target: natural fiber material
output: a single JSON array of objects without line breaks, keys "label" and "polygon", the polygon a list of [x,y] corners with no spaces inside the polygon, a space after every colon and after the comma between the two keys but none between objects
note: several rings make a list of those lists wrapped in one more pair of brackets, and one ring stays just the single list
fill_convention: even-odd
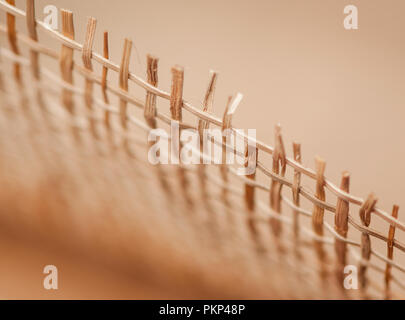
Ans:
[{"label": "natural fiber material", "polygon": [[[214,94],[218,73],[211,72],[202,109],[189,104],[183,97],[185,73],[181,66],[172,67],[171,93],[158,88],[158,58],[148,55],[146,80],[130,71],[132,40],[125,39],[120,65],[109,60],[108,32],[103,34],[103,54],[94,53],[93,46],[97,40],[96,19],[89,18],[83,45],[75,41],[74,14],[62,9],[62,33],[52,30],[35,18],[34,0],[27,0],[27,13],[16,8],[13,0],[0,0],[0,10],[7,13],[7,25],[0,27],[1,34],[7,36],[10,48],[1,48],[1,60],[12,61],[12,71],[3,64],[1,71],[1,166],[6,169],[0,178],[7,187],[0,195],[4,209],[0,216],[3,225],[20,225],[20,229],[37,235],[48,228],[55,230],[47,235],[76,248],[111,257],[120,268],[167,290],[177,285],[185,297],[359,298],[358,291],[346,290],[343,286],[345,265],[359,265],[359,282],[361,297],[382,298],[402,298],[405,285],[401,278],[405,268],[395,260],[394,250],[405,251],[405,245],[394,238],[396,230],[405,231],[405,223],[398,219],[398,206],[390,214],[376,206],[377,199],[371,194],[366,201],[349,193],[350,174],[344,173],[339,187],[325,177],[326,161],[316,157],[316,171],[306,167],[301,162],[301,144],[293,143],[293,158],[288,158],[279,124],[275,130],[275,148],[232,128],[232,118],[243,97],[239,94],[230,98],[222,119],[213,115]],[[246,151],[252,144],[258,171],[245,177],[237,175],[234,167],[223,162],[220,166],[152,165],[147,161],[148,142],[146,133],[151,129],[170,123],[172,119],[180,123],[180,130],[192,128],[201,132],[210,126],[232,131],[246,142]],[[37,34],[38,26],[56,39],[61,48],[59,53],[42,45]],[[38,59],[42,55],[59,60],[60,75],[51,72]],[[387,235],[370,228],[373,214],[383,219],[389,228]],[[15,17],[26,18],[28,35],[16,31]],[[386,242],[387,252],[381,253],[372,248],[372,238]],[[130,81],[146,91],[144,97],[135,97],[130,91]],[[315,193],[300,184],[303,176],[314,181]],[[194,125],[182,122],[185,111],[197,117]],[[110,72],[118,72],[119,80],[117,86],[107,80]],[[383,274],[384,279],[381,283],[371,280],[370,271]],[[301,207],[304,198],[311,203],[314,210],[309,211]],[[326,212],[334,213],[334,227],[324,217]],[[144,119],[134,115],[133,108],[143,108]],[[75,73],[85,78],[84,87],[74,80]],[[267,193],[267,202],[258,201],[258,191]],[[170,108],[160,108],[159,99],[169,100]],[[119,97],[119,107],[113,105],[109,95]],[[29,57],[22,56],[21,46],[29,48]],[[258,175],[268,177],[268,184],[259,183]],[[102,75],[96,74],[94,66],[97,62],[102,68]],[[328,199],[329,194],[338,198],[335,206]],[[101,89],[102,99],[96,98],[96,87]],[[265,154],[272,156],[272,161],[264,164]],[[21,194],[25,203],[19,203],[15,193]],[[312,229],[302,222],[308,218],[312,223]],[[204,158],[204,146],[200,146],[199,157]],[[81,59],[75,59],[75,51],[81,52]],[[180,141],[173,141],[176,148],[182,147]],[[376,259],[386,265],[385,269],[378,265]],[[358,210],[361,223],[356,222]],[[285,213],[291,208],[292,217]]]}]

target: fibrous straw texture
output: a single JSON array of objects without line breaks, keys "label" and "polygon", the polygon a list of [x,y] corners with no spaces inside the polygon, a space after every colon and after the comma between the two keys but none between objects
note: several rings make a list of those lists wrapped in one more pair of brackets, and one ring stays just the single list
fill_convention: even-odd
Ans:
[{"label": "fibrous straw texture", "polygon": [[[158,58],[147,55],[146,80],[130,71],[132,41],[125,38],[120,65],[109,60],[108,33],[103,34],[103,54],[92,51],[97,38],[96,19],[89,17],[83,45],[75,41],[73,12],[62,10],[62,33],[55,31],[35,19],[34,0],[27,0],[26,12],[16,8],[13,0],[0,1],[0,9],[7,14],[7,26],[0,26],[1,33],[7,36],[9,48],[1,48],[1,57],[14,63],[11,72],[3,64],[0,77],[8,83],[2,86],[2,142],[13,136],[23,127],[31,127],[39,132],[34,136],[25,139],[36,141],[28,148],[20,135],[13,144],[6,144],[2,152],[2,165],[10,165],[20,178],[1,177],[12,187],[31,194],[33,203],[40,192],[20,187],[21,181],[31,179],[33,188],[40,189],[42,178],[60,174],[67,184],[53,189],[46,181],[41,185],[50,195],[39,202],[32,212],[61,210],[66,214],[72,214],[72,221],[89,218],[76,216],[68,207],[74,207],[76,211],[99,212],[97,225],[113,221],[121,227],[114,229],[109,225],[107,240],[115,239],[111,233],[118,232],[123,247],[137,246],[143,248],[135,253],[128,249],[135,259],[147,260],[142,271],[170,287],[174,282],[159,273],[159,250],[173,253],[164,263],[171,275],[176,274],[186,292],[188,283],[210,297],[218,296],[271,297],[358,297],[358,292],[344,289],[345,266],[351,263],[359,267],[359,284],[361,297],[391,298],[402,297],[405,286],[403,279],[404,267],[395,260],[394,249],[405,252],[405,244],[395,239],[395,231],[405,231],[405,223],[398,219],[398,206],[389,214],[377,206],[375,196],[371,195],[365,200],[349,193],[350,175],[345,171],[338,187],[325,177],[326,162],[317,156],[315,170],[305,167],[301,161],[301,144],[293,143],[293,158],[289,158],[282,138],[280,125],[275,126],[275,148],[232,128],[232,117],[243,98],[240,94],[230,97],[222,119],[213,115],[214,95],[218,74],[212,71],[201,109],[184,100],[185,71],[181,66],[172,67],[171,92],[158,88]],[[246,176],[237,175],[235,167],[223,161],[220,166],[152,165],[145,160],[150,144],[145,133],[173,121],[179,123],[179,136],[184,130],[194,129],[201,133],[211,126],[233,133],[244,141],[249,160],[257,165],[257,171]],[[38,26],[55,38],[62,48],[58,53],[42,45],[37,34]],[[14,107],[20,105],[20,98],[30,94],[31,86],[24,84],[28,78],[35,84],[34,100],[27,100],[29,112],[20,115]],[[32,156],[31,166],[41,168],[32,176],[27,174],[23,162],[12,162],[11,153]],[[50,71],[38,59],[42,55],[59,60],[60,75]],[[372,215],[382,218],[389,228],[388,234],[370,228]],[[26,19],[28,35],[16,32],[16,17]],[[371,239],[386,242],[387,252],[381,253],[372,248]],[[130,81],[146,91],[142,98],[135,97],[130,91]],[[171,136],[172,153],[179,154],[183,143]],[[195,125],[183,122],[183,112],[189,112],[197,118]],[[371,280],[369,269],[384,276],[382,283]],[[108,81],[109,71],[118,73],[118,85]],[[170,110],[159,109],[159,99],[169,100]],[[76,74],[85,78],[84,87],[79,87],[73,79]],[[315,192],[301,184],[304,177],[312,181]],[[198,156],[203,160],[207,151],[201,140]],[[237,292],[233,291],[232,280],[243,278]],[[19,49],[23,44],[29,48],[29,58],[24,57]],[[132,113],[134,107],[143,109],[143,120]],[[325,212],[335,215],[332,227],[325,218]],[[193,270],[198,270],[202,281],[192,279]],[[225,153],[229,152],[225,137],[220,146]],[[335,206],[328,200],[328,193],[338,198]],[[267,193],[267,201],[260,201],[258,191]],[[269,276],[269,270],[279,270],[281,277]],[[109,95],[118,97],[118,108],[113,105]],[[46,156],[39,154],[43,145],[49,145]],[[267,185],[258,181],[259,174],[269,179]],[[266,154],[272,157],[271,165],[263,163]],[[68,228],[53,218],[48,223]],[[73,59],[75,51],[81,52],[81,61]],[[102,67],[101,75],[96,74],[95,62]],[[9,119],[7,107],[18,113]],[[95,89],[98,85],[103,99],[97,98]],[[46,111],[38,118],[36,106]],[[146,238],[151,248],[150,254],[145,249]],[[61,162],[49,167],[49,159]],[[20,206],[8,202],[11,211]],[[117,147],[116,140],[123,141],[123,148]],[[75,199],[70,196],[81,190],[80,196]],[[303,205],[304,200],[310,204],[308,211]],[[73,129],[73,140],[69,140],[71,131],[63,128]],[[184,261],[191,256],[197,263]],[[3,220],[11,223],[9,217],[1,216]],[[80,110],[85,110],[85,117],[80,117]],[[2,201],[11,195],[5,192]],[[58,200],[49,201],[53,194]],[[71,231],[78,227],[72,222]],[[26,66],[32,71],[22,72]],[[87,154],[92,147],[95,153]],[[105,171],[110,169],[116,176]]]}]

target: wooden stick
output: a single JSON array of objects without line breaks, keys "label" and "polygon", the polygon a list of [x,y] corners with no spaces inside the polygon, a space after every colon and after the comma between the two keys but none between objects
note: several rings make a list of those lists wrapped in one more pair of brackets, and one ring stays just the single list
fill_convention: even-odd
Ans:
[{"label": "wooden stick", "polygon": [[[172,120],[179,122],[179,125],[182,121],[183,94],[184,76],[184,71],[183,67],[179,66],[175,66],[171,69],[172,75],[170,106],[171,116]],[[191,209],[194,206],[192,198],[189,193],[189,183],[186,172],[182,166],[178,166],[178,175],[184,199],[186,203],[187,207]],[[180,149],[181,145],[180,141],[176,141],[172,145],[174,150],[171,150],[172,153],[176,153],[180,157]],[[179,139],[181,136],[181,129],[179,126]],[[176,139],[173,136],[172,139]]]},{"label": "wooden stick", "polygon": [[[65,45],[62,45],[60,59],[60,67],[62,79],[69,84],[73,84],[73,57],[74,49],[71,48]],[[74,31],[73,12],[63,9],[61,10],[62,24],[62,34],[66,37],[73,40],[74,38]],[[71,114],[74,114],[74,109],[73,94],[70,90],[66,89],[62,89],[62,103]]]},{"label": "wooden stick", "polygon": [[[203,111],[211,113],[213,110],[213,102],[218,74],[217,72],[211,70],[210,73],[210,77],[208,86],[206,92],[203,104]],[[198,124],[198,130],[201,142],[203,141],[204,131],[204,130],[209,128],[209,122],[201,119],[199,119]]]},{"label": "wooden stick", "polygon": [[228,168],[226,164],[227,158],[227,151],[226,144],[228,139],[228,135],[230,134],[229,130],[231,129],[232,125],[232,114],[228,114],[232,101],[232,96],[229,96],[227,102],[224,114],[222,124],[223,122],[222,130],[223,134],[222,139],[222,159],[220,167],[220,172],[224,185],[221,192],[221,197],[224,204],[228,207],[232,204],[230,203],[229,199],[227,186],[228,182]]},{"label": "wooden stick", "polygon": [[[242,94],[239,93],[234,96],[236,97],[229,96],[226,107],[223,117],[222,126],[222,131],[223,135],[222,140],[222,163],[220,167],[222,177],[226,185],[228,180],[227,175],[228,170],[227,163],[227,155],[228,151],[226,146],[231,134],[233,134],[231,130],[232,128],[232,120],[233,116],[237,109],[240,103],[243,98]],[[233,153],[234,151],[233,146],[229,146]]]},{"label": "wooden stick", "polygon": [[[273,155],[273,163],[272,170],[274,174],[280,175],[284,177],[286,170],[286,155],[284,145],[281,134],[281,126],[276,124],[275,131],[275,147]],[[270,206],[277,214],[281,214],[281,197],[282,185],[278,180],[272,179],[270,190]],[[271,218],[270,221],[273,232],[276,237],[279,237],[282,231],[282,225],[279,219]]]},{"label": "wooden stick", "polygon": [[[387,247],[387,258],[392,261],[394,256],[394,247],[395,229],[396,229],[394,225],[390,225],[389,229]],[[391,299],[390,284],[392,276],[391,277],[391,272],[392,266],[388,263],[386,264],[385,275],[385,299]],[[398,218],[399,206],[394,204],[392,212],[392,217],[396,219]]]},{"label": "wooden stick", "polygon": [[[85,37],[85,41],[83,47],[82,58],[84,66],[88,71],[93,71],[92,58],[92,52],[95,34],[97,22],[95,18],[90,17],[88,19]],[[93,107],[93,83],[90,79],[86,78],[85,95],[85,101],[87,108],[91,110]]]},{"label": "wooden stick", "polygon": [[[295,253],[297,258],[301,258],[299,248],[300,244],[299,239],[299,218],[300,214],[298,210],[293,210],[293,227],[295,247]],[[292,190],[293,196],[293,202],[296,207],[300,207],[300,194],[299,194],[301,179],[301,173],[295,169],[294,174]],[[295,141],[293,144],[293,151],[294,159],[297,163],[301,163],[301,145]]]},{"label": "wooden stick", "polygon": [[[87,70],[91,72],[93,71],[92,58],[92,53],[97,23],[97,19],[90,17],[88,19],[85,37],[85,41],[83,47],[82,58],[84,66]],[[93,80],[86,78],[85,85],[85,103],[87,108],[89,112],[89,118],[90,130],[92,134],[95,138],[99,138],[98,137],[96,126],[96,120],[92,116],[91,112],[93,109]]]},{"label": "wooden stick", "polygon": [[[6,14],[7,24],[7,29],[8,41],[11,49],[14,54],[19,55],[20,55],[19,47],[18,46],[17,41],[16,22],[16,18],[13,14],[9,13]],[[21,84],[22,82],[21,71],[21,67],[19,62],[15,62],[14,65],[14,76],[17,82],[17,83]],[[15,6],[15,0],[6,0],[7,3],[13,6]]]},{"label": "wooden stick", "polygon": [[[35,0],[26,0],[26,22],[29,38],[35,42],[38,42],[37,24],[35,16]],[[31,73],[34,79],[39,82],[41,77],[40,72],[39,60],[40,54],[39,52],[31,48],[29,52],[30,54],[30,65]],[[46,107],[43,96],[41,88],[39,86],[35,88],[36,99],[43,113],[44,120],[49,123],[48,114],[46,111]]]},{"label": "wooden stick", "polygon": [[[198,173],[201,191],[201,196],[207,208],[207,209],[211,210],[211,206],[210,206],[206,180],[206,174],[204,161],[203,156],[205,153],[206,146],[204,144],[205,130],[209,129],[209,122],[199,119],[198,124],[198,130],[200,141],[200,150],[201,154],[200,161],[201,163],[198,167]],[[203,112],[212,112],[213,108],[213,103],[215,91],[217,77],[217,73],[213,71],[210,71],[210,77],[209,82],[204,99],[203,104]]]},{"label": "wooden stick", "polygon": [[372,213],[377,202],[377,199],[373,193],[371,193],[367,198],[363,205],[362,206],[359,211],[359,215],[362,222],[363,222],[364,226],[369,226],[371,222],[371,213]]},{"label": "wooden stick", "polygon": [[[102,73],[101,86],[103,98],[105,104],[109,105],[109,100],[107,92],[107,84],[108,68],[105,66],[103,66]],[[103,56],[105,59],[109,59],[109,46],[108,33],[106,30],[103,35]],[[110,113],[108,110],[105,110],[104,117],[104,122],[107,129],[107,130],[111,130]]]},{"label": "wooden stick", "polygon": [[176,66],[172,68],[172,84],[171,88],[170,109],[173,120],[181,122],[182,120],[183,94],[184,74],[184,70],[181,66]]},{"label": "wooden stick", "polygon": [[[27,0],[26,3],[26,20],[28,33],[30,38],[34,41],[38,41],[37,28],[37,26],[35,18],[35,4],[34,0]],[[39,53],[36,51],[31,49],[30,52],[30,57],[31,71],[35,79],[38,80],[40,79],[39,60]]]},{"label": "wooden stick", "polygon": [[[124,47],[123,52],[120,69],[119,76],[119,86],[123,91],[128,92],[128,88],[129,68],[131,54],[132,48],[132,41],[128,39],[125,39]],[[120,119],[121,125],[126,131],[127,127],[127,101],[123,99],[120,99]]]},{"label": "wooden stick", "polygon": [[[335,217],[335,229],[338,234],[345,238],[347,237],[348,227],[349,206],[349,202],[339,197],[337,201]],[[347,246],[345,242],[335,237],[335,251],[337,256],[336,275],[339,287],[344,290],[344,269],[347,263],[346,256]],[[344,172],[342,176],[341,185],[341,190],[348,193],[349,192],[350,176],[348,172]]]},{"label": "wooden stick", "polygon": [[[256,222],[254,218],[255,208],[256,210],[255,193],[255,187],[246,183],[245,186],[245,199],[246,207],[248,211],[247,224],[253,239],[255,241],[258,251],[262,250],[262,246],[260,242],[259,233]],[[259,149],[255,148],[255,152],[250,152],[252,151],[248,149],[251,148],[247,143],[245,157],[247,161],[244,166],[247,168],[249,163],[251,163],[251,161],[255,161],[255,167],[257,167],[258,157],[258,150]],[[247,178],[252,180],[256,180],[256,169],[254,173],[246,176]]]},{"label": "wooden stick", "polygon": [[172,75],[171,92],[170,105],[171,119],[175,121],[179,122],[179,141],[178,141],[172,137],[172,145],[173,149],[171,151],[174,157],[178,157],[180,160],[180,141],[181,131],[180,124],[182,121],[183,94],[184,74],[184,69],[180,66],[175,66],[171,69]]},{"label": "wooden stick", "polygon": [[[156,95],[148,91],[147,90],[145,104],[144,115],[146,122],[151,129],[156,129],[157,127],[156,114],[157,116],[156,101]],[[147,57],[147,81],[151,86],[157,87],[158,83],[158,58],[148,54]],[[157,171],[157,175],[162,188],[166,193],[170,202],[173,195],[170,185],[169,181],[167,179],[165,171],[162,168],[160,164],[156,165]],[[150,142],[151,146],[154,142]]]},{"label": "wooden stick", "polygon": [[[369,226],[371,222],[371,215],[378,200],[372,192],[367,198],[363,205],[361,207],[359,211],[359,215],[362,223],[365,227]],[[361,256],[363,261],[368,262],[371,256],[371,243],[369,234],[365,232],[362,232],[361,239]],[[359,270],[359,285],[363,298],[367,297],[366,290],[368,284],[366,271],[368,267],[365,263],[360,263]]]},{"label": "wooden stick", "polygon": [[[251,185],[247,184],[245,184],[245,201],[247,209],[249,212],[253,212],[255,209],[255,187]],[[245,157],[247,160],[245,164],[246,169],[251,161],[255,161],[255,168],[257,167],[258,155],[258,150],[259,149],[255,148],[254,152],[251,152],[251,146],[247,145],[246,148]],[[245,176],[249,179],[254,181],[256,177],[256,172],[255,170],[252,174]]]},{"label": "wooden stick", "polygon": [[[325,193],[324,186],[325,184],[324,179],[324,175],[326,163],[322,158],[316,156],[316,174],[317,178],[316,187],[316,191],[315,196],[318,200],[325,201]],[[314,206],[312,218],[312,224],[315,234],[322,237],[323,235],[324,208],[319,206],[315,204]],[[326,278],[326,264],[325,266],[326,258],[326,253],[324,250],[322,242],[314,240],[314,245],[320,264],[320,275],[322,279]]]},{"label": "wooden stick", "polygon": [[[154,129],[157,127],[156,118],[157,113],[156,106],[156,95],[148,91],[147,90],[146,99],[144,113],[144,117],[150,128]],[[159,59],[153,56],[148,54],[147,57],[147,82],[156,88],[158,84],[158,63]]]}]

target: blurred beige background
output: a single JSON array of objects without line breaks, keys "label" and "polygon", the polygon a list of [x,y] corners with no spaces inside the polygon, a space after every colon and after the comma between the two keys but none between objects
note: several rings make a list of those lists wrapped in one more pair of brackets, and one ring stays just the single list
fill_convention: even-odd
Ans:
[{"label": "blurred beige background", "polygon": [[[128,0],[61,0],[55,1],[37,0],[38,18],[44,17],[40,9],[51,4],[61,8],[71,9],[75,15],[76,34],[78,41],[83,42],[87,16],[97,17],[98,23],[95,50],[101,52],[102,31],[110,30],[111,59],[119,63],[124,37],[133,39],[136,50],[131,62],[131,70],[141,76],[145,74],[146,53],[152,53],[160,57],[159,70],[160,87],[166,90],[170,89],[170,67],[175,64],[184,65],[186,74],[184,97],[195,105],[201,105],[210,68],[220,72],[214,110],[216,115],[222,115],[228,95],[238,92],[244,93],[244,99],[235,117],[234,126],[242,128],[256,128],[260,140],[273,144],[273,128],[276,123],[281,122],[288,154],[291,155],[291,142],[295,140],[302,143],[303,163],[313,169],[314,155],[320,155],[327,160],[326,176],[337,183],[342,171],[347,170],[352,174],[351,193],[364,198],[371,190],[378,194],[380,206],[390,212],[393,203],[405,206],[403,183],[405,179],[404,161],[405,149],[404,139],[405,70],[404,19],[405,3],[401,0],[327,0],[230,1]],[[350,4],[356,5],[359,11],[359,30],[349,30],[343,28],[344,7]],[[55,43],[41,34],[41,41]],[[16,5],[23,8],[25,1],[19,0]],[[405,219],[400,209],[400,218]],[[403,239],[402,232],[397,235]]]}]

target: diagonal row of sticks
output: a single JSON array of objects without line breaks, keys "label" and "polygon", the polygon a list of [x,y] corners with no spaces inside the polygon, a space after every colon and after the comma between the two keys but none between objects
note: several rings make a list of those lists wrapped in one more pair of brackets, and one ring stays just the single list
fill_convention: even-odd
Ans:
[{"label": "diagonal row of sticks", "polygon": [[[391,269],[394,263],[389,263],[393,258],[393,247],[405,252],[405,246],[395,239],[395,228],[405,231],[405,224],[398,220],[398,206],[394,206],[391,216],[377,207],[375,197],[372,193],[365,201],[349,193],[350,176],[347,172],[343,173],[340,187],[336,186],[325,178],[325,160],[316,157],[316,171],[306,168],[301,163],[301,144],[293,143],[294,159],[287,158],[282,138],[280,125],[276,127],[274,148],[247,136],[232,127],[232,117],[241,99],[241,94],[229,98],[227,107],[222,120],[212,115],[213,102],[217,73],[212,72],[204,102],[202,111],[186,102],[183,97],[184,69],[178,66],[172,67],[172,85],[170,94],[158,88],[158,59],[149,55],[147,59],[147,78],[146,82],[129,71],[132,43],[130,39],[125,40],[121,64],[117,65],[109,60],[108,33],[104,32],[104,51],[102,56],[92,51],[96,29],[96,19],[89,18],[86,31],[85,41],[83,46],[75,41],[73,13],[67,10],[62,10],[62,33],[50,29],[43,23],[35,19],[35,5],[33,0],[27,0],[26,12],[16,8],[14,0],[0,1],[0,6],[7,14],[7,29],[0,30],[7,33],[11,50],[16,57],[20,55],[18,40],[22,41],[30,47],[30,65],[34,79],[40,80],[39,53],[59,59],[62,82],[74,86],[73,70],[78,70],[85,78],[85,104],[88,110],[91,133],[97,138],[97,130],[91,114],[95,103],[93,97],[94,83],[100,84],[105,105],[109,105],[108,90],[120,97],[119,110],[120,123],[124,131],[128,131],[128,103],[142,107],[147,125],[152,129],[157,127],[156,118],[168,122],[172,120],[180,122],[182,128],[196,128],[182,122],[182,110],[185,109],[198,117],[198,131],[205,129],[211,124],[219,126],[224,130],[231,130],[245,139],[247,151],[253,144],[256,149],[256,163],[258,168],[272,179],[269,194],[270,207],[276,214],[281,214],[282,190],[285,185],[292,189],[294,206],[299,208],[301,195],[313,202],[312,222],[314,233],[322,238],[324,227],[324,210],[335,212],[335,230],[344,240],[347,236],[349,222],[356,227],[356,224],[349,214],[349,203],[360,205],[359,213],[362,225],[357,227],[361,232],[361,245],[362,259],[366,261],[370,259],[371,252],[370,235],[387,242],[387,264],[385,271],[386,298],[390,296]],[[342,283],[343,269],[346,264],[347,242],[336,236],[335,247],[337,260],[336,277]],[[38,24],[62,43],[61,52],[57,53],[41,45],[38,40],[37,31]],[[372,213],[378,215],[390,223],[389,235],[385,236],[369,228]],[[249,212],[255,211],[255,190],[258,186],[254,183],[246,183],[245,190],[246,207]],[[320,265],[322,278],[326,277],[326,254],[321,241],[314,240],[314,245]],[[147,90],[145,103],[130,95],[128,91],[129,79]],[[62,102],[68,112],[75,115],[75,108],[72,89],[64,88],[61,96]],[[166,118],[156,110],[156,97],[160,97],[170,100],[171,119]],[[188,192],[188,183],[184,169],[180,165],[178,173],[182,188],[183,196],[191,207],[193,203]],[[303,173],[316,181],[316,192],[314,196],[299,184]],[[273,159],[272,170],[268,170],[258,161],[259,151],[271,154]],[[16,32],[16,16],[26,17],[28,37]],[[108,70],[119,71],[119,87],[115,88],[107,82]],[[278,219],[271,219],[270,223],[273,234],[277,240],[282,232],[282,226]],[[338,197],[336,207],[326,202],[325,189],[328,189]],[[360,280],[362,290],[366,287],[366,264],[360,264]],[[21,67],[19,62],[14,62],[14,76],[17,82],[22,85]],[[93,73],[92,60],[102,63],[103,71],[101,78]],[[299,233],[298,210],[294,210],[294,231],[297,242]],[[75,50],[82,52],[83,68],[74,62],[73,55]],[[294,178],[292,183],[285,178],[287,166],[294,168]],[[110,110],[105,110],[105,125],[107,129],[111,128]],[[204,191],[206,175],[202,165],[200,171],[201,186]],[[228,182],[226,164],[220,168],[224,183]],[[125,137],[122,144],[127,148],[129,141]],[[246,178],[255,181],[255,173]],[[222,198],[227,202],[226,189]],[[162,184],[167,186],[162,174]],[[284,251],[280,244],[279,251]],[[226,147],[224,141],[221,146]],[[253,233],[255,227],[251,225]]]}]

